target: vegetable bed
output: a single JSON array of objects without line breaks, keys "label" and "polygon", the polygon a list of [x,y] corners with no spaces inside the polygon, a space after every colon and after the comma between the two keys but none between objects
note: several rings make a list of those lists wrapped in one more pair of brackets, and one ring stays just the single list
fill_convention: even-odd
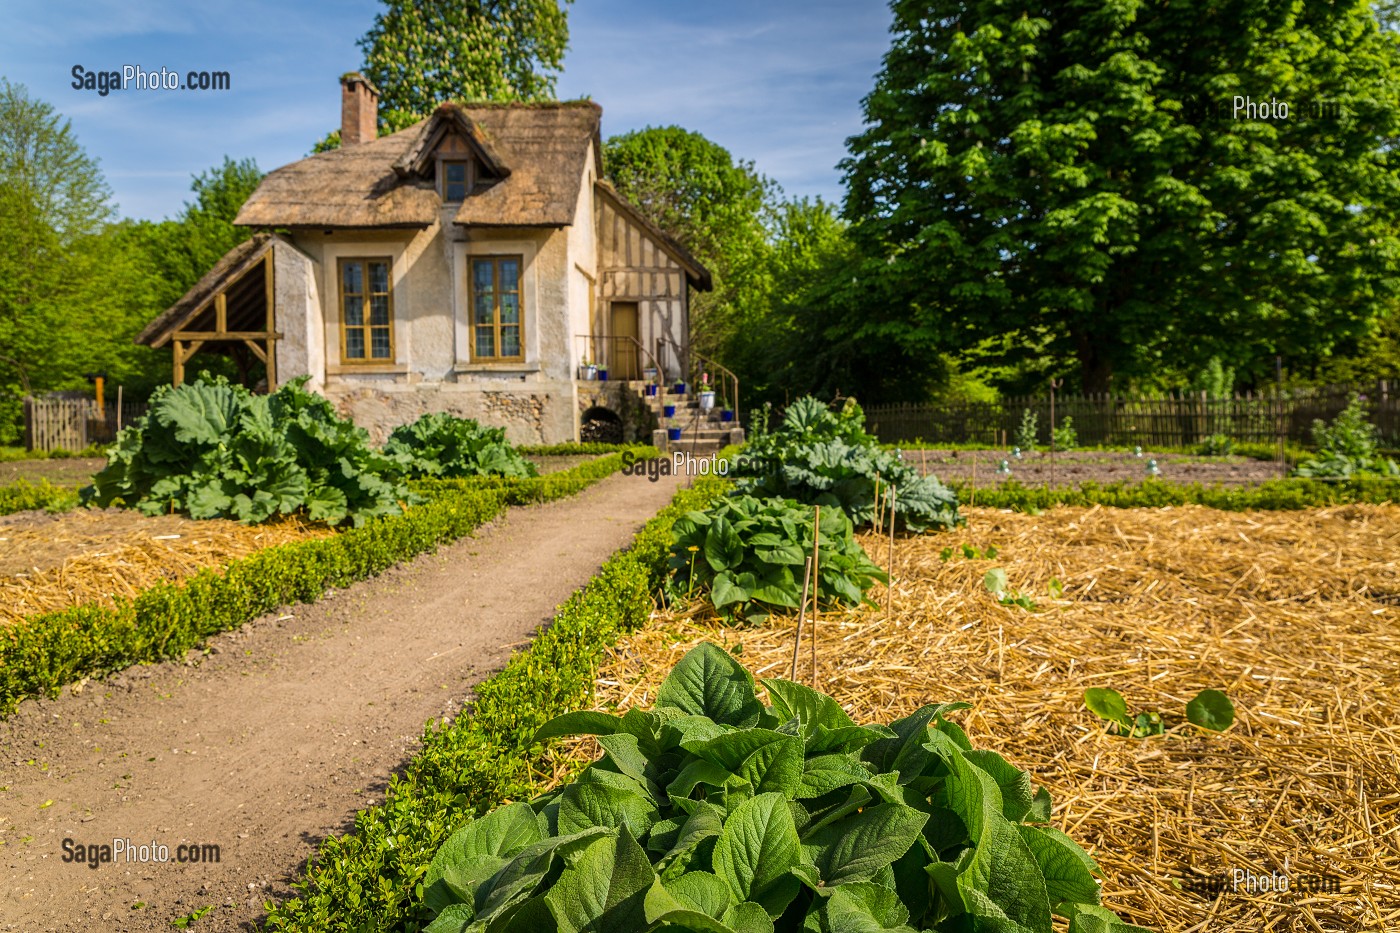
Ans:
[{"label": "vegetable bed", "polygon": [[[897,540],[888,621],[884,585],[870,590],[876,606],[824,610],[816,627],[816,682],[858,723],[889,722],[928,703],[969,701],[973,708],[951,715],[977,747],[995,749],[1049,790],[1055,802],[1051,821],[1089,851],[1102,870],[1103,902],[1126,920],[1158,930],[1349,930],[1394,928],[1400,865],[1392,830],[1400,816],[1400,741],[1391,725],[1400,717],[1400,506],[1347,505],[1291,512],[1224,512],[1193,506],[1168,509],[1057,508],[1037,516],[966,507],[967,528]],[[612,648],[596,683],[602,708],[651,708],[663,678],[689,649],[707,640],[725,647],[758,678],[790,677],[795,617],[775,614],[763,626],[733,625],[698,601],[660,613],[647,628]],[[1085,690],[1102,687],[1121,691],[1130,711],[1160,714],[1165,734],[1131,739],[1084,707]],[[1187,723],[1185,705],[1203,689],[1223,690],[1234,702],[1236,720],[1219,734]],[[1212,889],[1237,870],[1259,877],[1288,876],[1290,891]],[[886,565],[888,539],[866,534],[857,538],[878,564]],[[810,645],[803,641],[797,680],[810,681]],[[598,754],[591,741],[576,749],[580,762]]]}]

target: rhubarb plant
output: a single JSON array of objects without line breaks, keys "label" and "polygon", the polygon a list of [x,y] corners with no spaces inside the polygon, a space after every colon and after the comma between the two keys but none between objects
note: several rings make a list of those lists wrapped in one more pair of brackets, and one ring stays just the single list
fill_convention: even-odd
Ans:
[{"label": "rhubarb plant", "polygon": [[995,751],[976,749],[949,716],[968,704],[933,704],[889,725],[857,725],[833,699],[798,683],[765,679],[770,706],[760,701],[750,674],[723,650],[706,643],[686,654],[659,689],[655,709],[564,714],[542,727],[536,740],[594,734],[604,754],[573,781],[532,801],[512,803],[462,827],[441,847],[421,882],[432,933],[580,933],[584,931],[734,933],[997,930],[1003,933],[1145,933],[1100,905],[1096,863],[1069,836],[1050,825],[1050,795]]}]

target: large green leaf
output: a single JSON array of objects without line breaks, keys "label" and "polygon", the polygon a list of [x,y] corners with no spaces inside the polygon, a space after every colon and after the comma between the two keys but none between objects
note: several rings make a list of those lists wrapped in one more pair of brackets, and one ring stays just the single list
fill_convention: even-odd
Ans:
[{"label": "large green leaf", "polygon": [[656,806],[639,791],[590,782],[569,784],[559,798],[558,831],[562,834],[578,832],[597,826],[616,828],[630,826],[635,836],[643,836],[657,819]]},{"label": "large green leaf", "polygon": [[647,926],[645,903],[646,894],[657,878],[645,854],[625,826],[614,836],[600,838],[583,851],[573,865],[566,869],[544,898],[558,925],[560,933],[586,933],[623,930],[644,930]]},{"label": "large green leaf", "polygon": [[784,797],[777,793],[766,793],[754,797],[739,806],[727,819],[717,841],[713,858],[716,874],[729,885],[736,901],[751,900],[790,875],[789,870],[798,860],[800,849],[796,828]]},{"label": "large green leaf", "polygon": [[880,870],[902,856],[918,838],[921,830],[928,818],[927,814],[913,808],[893,803],[882,803],[830,823],[804,837],[802,847],[805,859],[816,867],[823,882],[829,886],[869,880]]},{"label": "large green leaf", "polygon": [[907,924],[911,916],[896,892],[886,887],[870,883],[849,883],[836,888],[823,906],[828,933],[915,933],[914,928]]},{"label": "large green leaf", "polygon": [[708,717],[716,722],[743,728],[750,727],[758,721],[763,709],[756,696],[753,678],[740,664],[719,648],[709,643],[703,643],[687,653],[670,673],[658,690],[657,706],[675,708],[689,714]]},{"label": "large green leaf", "polygon": [[505,806],[465,825],[446,841],[430,863],[423,880],[426,903],[436,911],[454,902],[471,903],[473,889],[503,867],[508,859],[545,836],[537,814],[528,803],[521,802]]},{"label": "large green leaf", "polygon": [[1036,861],[1043,877],[1052,908],[1058,913],[1065,913],[1057,906],[1065,902],[1096,905],[1099,901],[1099,887],[1093,876],[1099,869],[1089,855],[1061,831],[1052,827],[1021,824],[1017,828]]}]

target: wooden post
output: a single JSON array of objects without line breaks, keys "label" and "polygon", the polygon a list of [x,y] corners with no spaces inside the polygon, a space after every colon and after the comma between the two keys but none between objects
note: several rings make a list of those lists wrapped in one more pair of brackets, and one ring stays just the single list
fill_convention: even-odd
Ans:
[{"label": "wooden post", "polygon": [[101,375],[95,376],[95,393],[97,408],[97,420],[101,421],[105,421],[105,378]]},{"label": "wooden post", "polygon": [[178,387],[184,382],[184,365],[185,361],[184,342],[176,339],[173,343],[173,376],[172,381],[174,386]]},{"label": "wooden post", "polygon": [[886,622],[889,623],[892,610],[894,544],[895,542],[895,512],[897,500],[897,487],[891,486],[889,492],[890,512],[888,557],[887,562],[888,566],[887,577]]},{"label": "wooden post", "polygon": [[812,557],[808,556],[804,563],[804,579],[799,610],[799,617],[796,632],[790,678],[794,682],[796,682],[800,647],[802,639],[812,567]]},{"label": "wooden post", "polygon": [[124,386],[120,385],[118,387],[116,413],[116,431],[120,432],[122,428],[122,416],[123,394]]},{"label": "wooden post", "polygon": [[264,257],[265,270],[264,271],[266,310],[266,321],[265,328],[268,334],[266,342],[266,378],[268,394],[272,393],[277,388],[277,377],[275,353],[275,337],[271,335],[276,334],[275,317],[275,306],[274,255],[276,244],[275,239]]}]

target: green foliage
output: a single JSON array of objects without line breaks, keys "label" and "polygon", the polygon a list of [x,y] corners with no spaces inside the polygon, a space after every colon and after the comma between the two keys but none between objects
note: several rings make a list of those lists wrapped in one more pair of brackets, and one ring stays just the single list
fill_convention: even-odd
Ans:
[{"label": "green foliage", "polygon": [[[575,494],[598,480],[614,473],[625,463],[622,453],[615,453],[583,463],[571,468],[541,477],[522,478],[517,477],[484,476],[454,479],[429,478],[411,482],[410,488],[433,497],[446,490],[496,489],[502,491],[510,505],[523,505],[545,502]],[[622,452],[630,452],[635,461],[661,455],[657,449],[648,445],[622,446]]]},{"label": "green foliage", "polygon": [[593,455],[619,452],[632,446],[628,444],[614,444],[598,442],[569,442],[560,444],[544,445],[521,445],[516,448],[522,455],[531,456]]},{"label": "green foliage", "polygon": [[37,484],[22,479],[5,486],[0,486],[0,516],[16,512],[39,509],[55,512],[65,511],[76,506],[79,500],[79,494],[77,488],[54,485],[43,479]]},{"label": "green foliage", "polygon": [[674,237],[712,273],[713,290],[696,294],[691,301],[692,341],[702,354],[728,362],[739,352],[739,344],[767,301],[771,286],[769,234],[775,185],[755,170],[753,163],[735,159],[727,150],[698,133],[672,126],[647,128],[608,138],[604,145],[603,163],[606,174],[622,195],[650,219]]},{"label": "green foliage", "polygon": [[0,462],[11,462],[33,460],[59,460],[79,458],[97,458],[105,455],[105,448],[94,444],[81,450],[75,451],[62,448],[57,448],[49,450],[28,450],[22,447],[13,446],[0,446]]},{"label": "green foliage", "polygon": [[803,397],[789,406],[781,427],[749,442],[731,472],[738,494],[784,499],[839,508],[856,525],[873,523],[876,482],[878,476],[883,497],[893,485],[896,519],[909,531],[954,527],[959,521],[957,496],[933,476],[923,477],[864,431],[864,415],[853,399],[848,399],[838,415],[815,397]]},{"label": "green foliage", "polygon": [[1224,366],[1218,356],[1212,356],[1191,381],[1190,388],[1196,392],[1204,392],[1207,398],[1214,399],[1228,398],[1234,390],[1235,374],[1234,368]]},{"label": "green foliage", "polygon": [[460,418],[444,412],[426,413],[412,423],[394,428],[383,448],[383,453],[396,461],[396,468],[411,478],[435,477],[452,478],[474,476],[530,477],[538,475],[537,469],[506,441],[504,428],[484,427],[474,420]]},{"label": "green foliage", "polygon": [[[1163,735],[1168,727],[1161,714],[1154,711],[1145,711],[1130,716],[1125,699],[1118,691],[1111,688],[1094,687],[1086,690],[1084,696],[1085,705],[1092,713],[1111,724],[1113,734],[1133,738],[1143,738]],[[1187,721],[1204,729],[1219,732],[1226,730],[1233,724],[1235,716],[1233,703],[1223,692],[1207,688],[1196,695],[1185,707]]]},{"label": "green foliage", "polygon": [[706,477],[684,491],[636,536],[630,547],[613,555],[586,587],[568,600],[545,628],[497,674],[473,688],[473,707],[451,723],[426,729],[420,752],[391,782],[383,803],[360,811],[353,834],[327,839],[295,887],[300,895],[269,909],[266,930],[317,933],[326,930],[421,929],[434,913],[423,903],[425,874],[432,857],[463,822],[508,800],[521,800],[537,792],[555,767],[545,748],[531,739],[546,722],[560,714],[590,707],[599,653],[619,637],[646,624],[666,571],[671,525],[681,514],[703,508],[723,491],[724,483]]},{"label": "green foliage", "polygon": [[1075,450],[1078,446],[1077,434],[1073,426],[1072,416],[1065,416],[1061,422],[1052,431],[1052,442],[1056,450]]},{"label": "green foliage", "polygon": [[1021,421],[1014,436],[1014,445],[1024,450],[1033,450],[1038,440],[1038,414],[1028,408],[1023,410]]},{"label": "green foliage", "polygon": [[[708,591],[711,602],[725,617],[762,618],[773,608],[796,609],[800,606],[805,559],[813,553],[814,509],[789,500],[761,499],[743,496],[717,501],[708,511],[688,513],[676,522],[670,564],[675,577],[674,589],[688,594],[696,590]],[[828,604],[858,606],[876,580],[887,581],[887,575],[877,567],[854,538],[851,522],[838,508],[822,513],[818,559],[817,599]]]},{"label": "green foliage", "polygon": [[119,502],[149,515],[183,512],[197,519],[224,517],[254,523],[303,511],[312,520],[337,524],[348,519],[358,526],[370,518],[399,513],[410,492],[394,478],[395,462],[370,447],[366,431],[339,417],[325,397],[305,391],[303,376],[268,396],[258,396],[221,378],[162,388],[152,398],[148,413],[120,433],[107,465],[84,493],[84,501],[104,507]]},{"label": "green foliage", "polygon": [[[764,680],[772,706],[759,702],[752,677],[734,659],[713,644],[702,644],[683,657],[659,689],[656,708],[618,715],[590,712],[567,713],[544,725],[535,739],[594,734],[605,754],[571,782],[529,802],[512,803],[458,829],[439,850],[423,879],[423,903],[436,914],[432,933],[493,929],[735,932],[816,930],[1015,930],[1051,933],[1054,915],[1071,918],[1070,931],[1135,931],[1100,906],[1095,862],[1067,836],[1049,826],[1051,798],[1044,787],[1033,793],[1031,777],[991,750],[974,750],[963,731],[945,717],[969,704],[932,705],[887,726],[856,726],[834,700],[797,682]],[[1088,910],[1099,922],[1073,919]]]},{"label": "green foliage", "polygon": [[557,72],[561,69],[568,41],[567,0],[497,0],[468,4],[439,0],[383,0],[384,8],[358,44],[364,55],[363,73],[379,88],[380,123],[389,133],[428,115],[441,103],[451,101],[553,100]]},{"label": "green foliage", "polygon": [[986,573],[983,580],[984,588],[996,598],[1003,606],[1017,606],[1027,611],[1033,611],[1037,610],[1037,605],[1030,596],[1019,591],[1010,590],[1007,574],[1003,568],[994,568]]},{"label": "green foliage", "polygon": [[1319,451],[1319,457],[1302,462],[1293,472],[1295,476],[1317,478],[1344,478],[1373,475],[1400,477],[1400,468],[1394,461],[1377,455],[1378,430],[1368,419],[1365,405],[1360,396],[1354,396],[1350,403],[1330,424],[1315,419],[1312,428],[1312,438]]},{"label": "green foliage", "polygon": [[[1313,360],[1366,330],[1395,298],[1400,194],[1390,142],[1400,131],[1400,45],[1378,29],[1368,3],[1306,4],[1105,3],[1039,4],[998,0],[893,0],[892,44],[864,108],[866,129],[850,141],[845,212],[867,260],[862,277],[884,296],[863,326],[883,329],[908,345],[988,350],[991,362],[1077,366],[1084,391],[1106,392],[1116,380],[1148,378],[1169,358],[1191,371],[1215,357],[1253,379],[1273,371],[1274,354]],[[1236,118],[1234,95],[1292,102],[1289,119]],[[1300,113],[1308,101],[1334,104],[1337,116]]]},{"label": "green foliage", "polygon": [[[1344,481],[1328,482],[1302,478],[1266,481],[1255,486],[1230,487],[1172,483],[1161,479],[1103,484],[1087,481],[1076,487],[1028,487],[1014,480],[976,491],[978,506],[1034,512],[1059,505],[1086,507],[1093,505],[1126,508],[1156,508],[1193,504],[1231,511],[1264,510],[1297,510],[1351,503],[1383,504],[1400,501],[1400,481],[1388,478],[1356,477]],[[967,487],[959,485],[958,494],[967,495]]]},{"label": "green foliage", "polygon": [[217,571],[206,570],[179,584],[160,584],[111,608],[92,604],[31,617],[0,629],[0,716],[8,715],[25,697],[55,695],[64,685],[84,677],[99,676],[139,663],[179,657],[212,634],[233,629],[281,606],[317,600],[325,591],[344,587],[467,534],[509,506],[567,497],[622,467],[622,456],[615,454],[547,477],[502,481],[513,485],[493,488],[491,479],[440,481],[427,504],[412,507],[403,514],[377,519],[327,538],[317,538],[260,550]]},{"label": "green foliage", "polygon": [[1228,435],[1216,433],[1210,436],[1198,448],[1199,453],[1206,456],[1227,456],[1233,453],[1235,449],[1235,443]]}]

